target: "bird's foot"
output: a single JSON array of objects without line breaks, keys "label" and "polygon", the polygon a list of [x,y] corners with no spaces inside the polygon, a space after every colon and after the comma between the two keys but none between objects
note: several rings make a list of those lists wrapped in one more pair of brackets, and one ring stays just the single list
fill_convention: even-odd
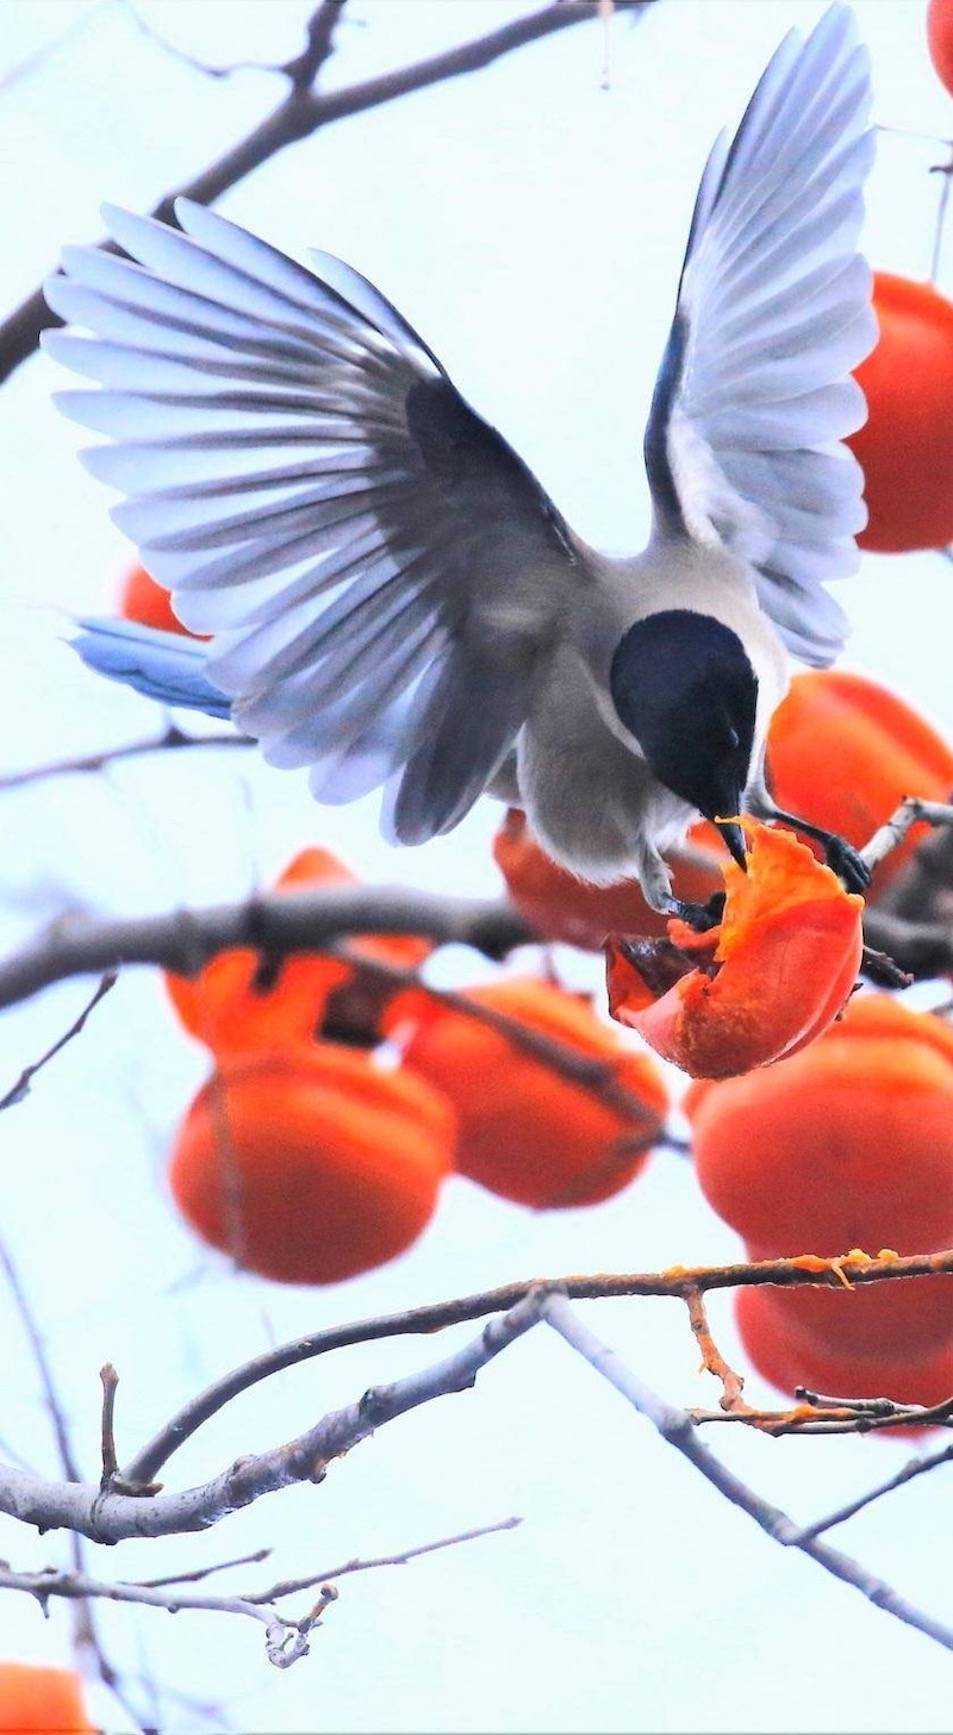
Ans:
[{"label": "bird's foot", "polygon": [[838,834],[829,834],[824,839],[826,863],[841,880],[848,892],[864,893],[871,882],[872,872],[860,852]]},{"label": "bird's foot", "polygon": [[672,897],[667,900],[667,910],[669,914],[682,920],[696,932],[704,933],[718,926],[722,919],[726,894],[720,891],[713,894],[705,904],[687,901]]}]

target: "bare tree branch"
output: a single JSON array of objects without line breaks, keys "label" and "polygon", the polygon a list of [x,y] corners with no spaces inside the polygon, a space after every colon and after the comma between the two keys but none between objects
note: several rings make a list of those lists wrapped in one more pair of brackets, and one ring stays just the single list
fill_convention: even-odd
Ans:
[{"label": "bare tree branch", "polygon": [[80,1034],[94,1009],[114,986],[118,978],[118,971],[114,969],[104,973],[93,995],[80,1015],[63,1035],[35,1062],[24,1068],[16,1082],[0,1100],[0,1112],[16,1105],[23,1101],[29,1093],[33,1078],[69,1043]]},{"label": "bare tree branch", "polygon": [[649,1420],[665,1440],[677,1449],[723,1496],[750,1516],[767,1534],[784,1546],[799,1549],[836,1577],[856,1589],[879,1608],[953,1651],[953,1630],[912,1605],[891,1586],[866,1570],[859,1562],[800,1531],[787,1514],[764,1499],[721,1463],[699,1437],[688,1413],[672,1405],[643,1383],[574,1313],[563,1296],[551,1294],[543,1304],[544,1320],[639,1412]]},{"label": "bare tree branch", "polygon": [[[405,1565],[419,1557],[518,1527],[522,1520],[511,1518],[389,1555],[367,1560],[354,1559],[328,1573],[314,1575],[243,1596],[203,1595],[173,1587],[200,1580],[214,1572],[262,1559],[270,1551],[264,1550],[237,1560],[150,1583],[125,1581],[109,1582],[94,1578],[80,1571],[66,1572],[51,1568],[29,1573],[17,1572],[0,1562],[0,1589],[18,1590],[34,1596],[43,1608],[52,1597],[85,1602],[96,1599],[162,1608],[172,1613],[189,1610],[246,1616],[265,1625],[266,1656],[272,1664],[283,1669],[309,1653],[305,1640],[339,1592],[327,1581],[352,1573],[383,1567]],[[299,1620],[283,1617],[272,1606],[277,1598],[322,1584],[322,1598]]]},{"label": "bare tree branch", "polygon": [[[304,1434],[270,1451],[238,1459],[226,1472],[198,1488],[146,1498],[108,1486],[48,1483],[12,1468],[0,1471],[0,1511],[45,1530],[61,1526],[103,1542],[205,1529],[265,1494],[300,1481],[322,1482],[329,1465],[388,1422],[442,1396],[470,1388],[485,1365],[541,1322],[547,1322],[673,1444],[723,1496],[746,1512],[774,1540],[804,1553],[887,1612],[952,1650],[953,1630],[917,1608],[856,1561],[819,1540],[819,1532],[920,1471],[913,1467],[852,1506],[804,1530],[725,1467],[699,1438],[695,1414],[672,1406],[646,1386],[571,1312],[566,1291],[583,1283],[605,1294],[606,1279],[597,1278],[560,1285],[533,1283],[507,1312],[489,1321],[479,1337],[440,1362],[385,1386],[370,1388],[358,1402],[326,1416]],[[374,1566],[402,1564],[417,1555],[515,1525],[512,1520],[374,1561],[349,1561],[332,1573],[285,1580],[250,1596],[222,1597],[182,1589],[183,1583],[205,1576],[202,1571],[179,1575],[179,1582],[105,1584],[79,1571],[24,1574],[0,1567],[0,1587],[23,1591],[44,1603],[54,1594],[84,1601],[97,1597],[174,1609],[186,1608],[250,1616],[265,1626],[266,1655],[282,1669],[308,1653],[308,1636],[338,1592],[325,1579]],[[723,1283],[731,1269],[661,1273],[662,1293],[677,1294],[688,1304],[693,1330],[709,1365],[723,1378],[726,1398],[735,1397],[711,1338],[701,1299],[703,1289]],[[911,1274],[897,1257],[873,1261],[857,1253],[832,1262],[807,1257],[785,1262],[789,1279],[843,1282],[845,1264],[868,1280]],[[319,1600],[297,1622],[276,1614],[274,1601],[321,1583]],[[863,1399],[855,1421],[872,1426],[883,1418]],[[930,1258],[929,1270],[953,1266],[953,1253]],[[744,1409],[718,1413],[722,1419],[750,1420],[755,1414]],[[839,1418],[839,1410],[817,1408],[813,1416]],[[766,1265],[747,1269],[764,1281]],[[953,1454],[937,1454],[937,1464]]]},{"label": "bare tree branch", "polygon": [[189,736],[170,723],[162,735],[77,757],[0,775],[0,793],[66,775],[97,773],[113,763],[129,758],[149,755],[157,752],[193,749],[247,747],[257,745],[253,738],[239,734],[234,730],[200,736]]},{"label": "bare tree branch", "polygon": [[85,1602],[98,1599],[163,1608],[173,1613],[186,1609],[247,1616],[265,1626],[266,1653],[270,1662],[282,1668],[307,1653],[307,1647],[295,1642],[300,1637],[293,1626],[274,1611],[248,1602],[241,1598],[206,1595],[192,1592],[154,1589],[129,1583],[102,1581],[79,1571],[67,1572],[56,1569],[22,1573],[0,1564],[0,1589],[17,1590],[33,1595],[43,1608],[52,1597]]},{"label": "bare tree branch", "polygon": [[[78,974],[113,970],[120,964],[155,964],[190,976],[221,950],[246,947],[260,950],[276,960],[297,951],[325,951],[346,933],[424,934],[441,943],[453,941],[470,945],[496,959],[535,936],[522,917],[507,904],[452,898],[395,888],[339,887],[281,893],[261,893],[244,902],[140,918],[62,922],[0,965],[0,1008],[12,1005],[51,984]],[[908,797],[889,822],[878,830],[863,853],[872,866],[882,860],[918,820],[941,829],[939,835],[953,839],[953,806]],[[953,927],[940,932],[953,953]],[[888,928],[897,929],[896,917],[884,917]],[[928,931],[935,941],[937,928],[930,923]]]},{"label": "bare tree branch", "polygon": [[387,1423],[436,1398],[470,1388],[480,1370],[538,1321],[547,1289],[536,1284],[506,1314],[489,1321],[477,1338],[442,1361],[389,1385],[368,1389],[360,1400],[326,1416],[300,1436],[271,1450],[238,1458],[230,1467],[204,1484],[175,1493],[153,1493],[151,1488],[138,1495],[125,1491],[137,1479],[124,1476],[121,1487],[103,1490],[98,1483],[52,1483],[10,1466],[0,1466],[0,1511],[42,1531],[65,1528],[104,1544],[130,1538],[201,1532],[261,1497],[297,1483],[322,1481],[328,1465]]},{"label": "bare tree branch", "polygon": [[[289,145],[307,137],[335,121],[372,109],[424,88],[484,68],[509,52],[596,17],[596,0],[556,0],[537,11],[518,18],[477,39],[405,67],[323,95],[313,88],[323,61],[331,51],[331,37],[342,0],[322,0],[309,25],[309,43],[302,58],[283,67],[293,82],[286,96],[266,118],[216,162],[161,199],[152,214],[165,222],[174,219],[174,200],[181,195],[202,204],[213,204],[222,194]],[[48,307],[39,287],[0,326],[0,384],[36,350],[42,330],[61,323]],[[654,0],[617,0],[618,7],[639,15]]]},{"label": "bare tree branch", "polygon": [[262,950],[275,960],[296,951],[323,951],[331,941],[347,933],[427,934],[437,941],[467,944],[495,959],[534,937],[522,917],[504,902],[447,897],[399,888],[331,887],[305,891],[262,893],[240,903],[164,913],[154,917],[105,920],[83,918],[59,923],[18,954],[0,965],[0,1007],[10,1006],[58,980],[132,964],[154,964],[190,976],[220,951],[243,947]]},{"label": "bare tree branch", "polygon": [[[280,1371],[342,1348],[397,1336],[428,1334],[516,1307],[541,1282],[578,1301],[627,1296],[672,1297],[684,1302],[689,1294],[747,1286],[822,1286],[842,1291],[843,1260],[802,1257],[759,1262],[689,1268],[678,1266],[661,1273],[596,1274],[521,1280],[469,1296],[317,1331],[266,1351],[231,1371],[184,1406],[122,1470],[125,1483],[151,1482],[179,1447],[232,1399]],[[850,1265],[852,1283],[880,1282],[909,1277],[953,1273],[953,1249],[945,1252],[900,1259],[890,1256]],[[911,1420],[923,1420],[924,1411],[919,1406],[890,1406],[891,1417],[902,1421],[909,1410]],[[720,1421],[739,1418],[714,1411]],[[766,1419],[778,1419],[774,1412],[765,1412]]]},{"label": "bare tree branch", "polygon": [[[39,1376],[62,1470],[72,1485],[81,1482],[81,1471],[74,1451],[68,1423],[41,1331],[17,1267],[4,1240],[0,1236],[0,1261],[24,1331],[28,1339]],[[101,1680],[113,1693],[142,1735],[154,1734],[129,1697],[122,1675],[107,1654],[100,1639],[91,1610],[83,1600],[76,1608],[73,1629],[73,1645],[76,1653],[90,1658]],[[85,1562],[83,1539],[75,1531],[69,1539],[74,1575],[83,1573]],[[83,1021],[95,1003],[95,999],[83,1017]]]}]

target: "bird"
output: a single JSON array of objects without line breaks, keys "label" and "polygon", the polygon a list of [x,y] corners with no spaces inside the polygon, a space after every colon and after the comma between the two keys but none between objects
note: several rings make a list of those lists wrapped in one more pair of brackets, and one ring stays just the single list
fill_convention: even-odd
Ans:
[{"label": "bird", "polygon": [[412,846],[454,829],[485,791],[523,809],[542,846],[575,876],[600,885],[636,876],[651,907],[710,927],[718,911],[676,899],[665,854],[700,815],[716,824],[738,865],[747,865],[743,815],[790,825],[818,841],[848,890],[868,884],[865,861],[845,840],[774,804],[764,758],[769,723],[790,682],[793,660],[826,667],[842,650],[849,624],[826,584],[855,570],[865,514],[862,470],[844,441],[866,418],[864,394],[851,373],[876,343],[871,270],[857,248],[874,145],[869,58],[849,7],[837,0],[807,37],[793,29],[773,54],[735,131],[719,135],[702,174],[643,443],[653,516],[648,544],[638,555],[608,558],[578,536],[506,438],[467,405],[427,342],[364,276],[331,255],[315,252],[309,269],[201,204],[176,200],[176,227],[106,206],[107,229],[127,258],[92,247],[68,247],[44,294],[71,328],[43,335],[51,356],[95,384],[55,394],[61,412],[109,439],[82,454],[90,472],[126,496],[111,512],[187,627],[210,646],[127,622],[82,619],[73,643],[86,664],[159,700],[233,718],[277,768],[307,767],[312,795],[332,806],[381,789],[384,835]]}]

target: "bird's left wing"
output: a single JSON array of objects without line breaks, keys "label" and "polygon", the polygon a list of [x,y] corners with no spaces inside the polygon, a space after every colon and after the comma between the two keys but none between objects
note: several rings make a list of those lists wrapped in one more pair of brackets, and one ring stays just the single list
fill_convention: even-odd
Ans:
[{"label": "bird's left wing", "polygon": [[794,655],[816,666],[831,662],[843,644],[847,621],[824,584],[855,570],[855,534],[866,524],[862,470],[842,441],[866,419],[863,393],[850,374],[876,342],[869,267],[856,250],[863,212],[862,189],[873,158],[868,57],[846,5],[830,8],[806,42],[794,31],[781,44],[756,88],[735,137],[715,144],[699,189],[670,337],[657,383],[644,446],[657,523],[662,530],[725,544],[756,569],[760,602]]},{"label": "bird's left wing", "polygon": [[392,787],[392,830],[402,842],[419,842],[456,824],[490,781],[526,718],[535,662],[550,640],[575,574],[576,545],[548,497],[504,439],[468,408],[423,340],[364,278],[323,254],[313,274],[214,213],[180,200],[176,212],[185,232],[111,209],[106,216],[113,236],[139,264],[90,248],[66,249],[65,271],[45,288],[53,309],[96,335],[47,334],[53,357],[99,382],[101,390],[59,393],[59,407],[82,424],[113,437],[84,455],[91,471],[129,496],[112,515],[140,548],[149,571],[172,592],[176,614],[193,631],[214,634],[207,679],[233,701],[232,714],[275,765],[311,767],[311,787],[319,800],[347,800],[384,781]]}]

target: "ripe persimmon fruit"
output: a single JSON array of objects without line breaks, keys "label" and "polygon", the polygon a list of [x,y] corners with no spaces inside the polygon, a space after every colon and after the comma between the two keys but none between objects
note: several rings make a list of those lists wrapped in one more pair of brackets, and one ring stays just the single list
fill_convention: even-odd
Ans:
[{"label": "ripe persimmon fruit", "polygon": [[511,977],[469,990],[465,998],[598,1064],[636,1100],[630,1114],[556,1071],[502,1032],[417,990],[399,998],[388,1010],[384,1024],[403,1046],[403,1066],[443,1092],[455,1107],[458,1120],[456,1168],[491,1191],[522,1204],[541,1209],[593,1204],[617,1193],[641,1171],[667,1111],[667,1091],[650,1057],[626,1048],[581,999],[541,980]]},{"label": "ripe persimmon fruit", "polygon": [[199,1235],[245,1268],[285,1283],[322,1284],[337,1282],[393,1259],[418,1237],[434,1212],[440,1186],[451,1166],[455,1119],[447,1102],[422,1080],[399,1070],[384,1070],[370,1055],[327,1042],[257,1056],[222,1057],[219,1070],[200,1090],[177,1133],[168,1178],[176,1204]]}]

